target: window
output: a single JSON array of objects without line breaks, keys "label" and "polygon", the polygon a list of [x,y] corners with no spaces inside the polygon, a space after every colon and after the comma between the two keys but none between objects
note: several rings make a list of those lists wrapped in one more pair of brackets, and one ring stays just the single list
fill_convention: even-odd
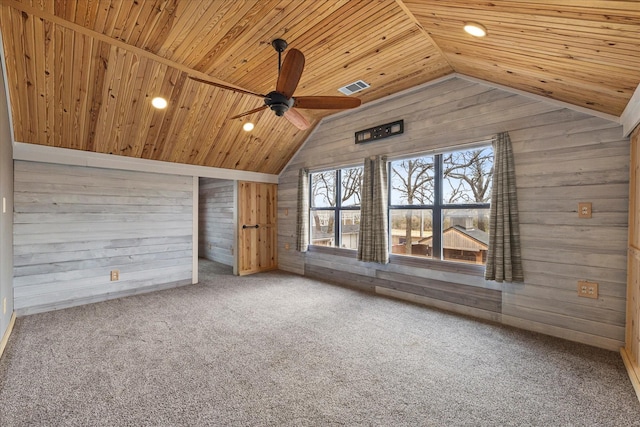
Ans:
[{"label": "window", "polygon": [[355,167],[314,173],[310,173],[310,230],[311,236],[310,241],[312,245],[335,246],[350,249],[357,249],[359,235],[360,215],[361,187],[363,167]]},{"label": "window", "polygon": [[481,264],[485,264],[488,245],[489,209],[493,163],[493,149],[489,146],[390,162],[389,210],[391,254]]}]

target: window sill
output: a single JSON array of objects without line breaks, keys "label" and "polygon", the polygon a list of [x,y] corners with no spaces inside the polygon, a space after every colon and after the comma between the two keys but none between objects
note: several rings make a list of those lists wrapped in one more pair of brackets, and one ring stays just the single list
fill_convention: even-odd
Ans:
[{"label": "window sill", "polygon": [[449,261],[428,259],[416,257],[396,255],[390,255],[390,263],[392,264],[440,271],[484,277],[485,265],[470,264],[459,262],[455,262]]},{"label": "window sill", "polygon": [[[406,266],[416,268],[427,269],[468,275],[480,277],[484,277],[485,265],[468,264],[464,263],[429,259],[407,256],[396,255],[390,254],[390,264]],[[355,259],[357,258],[357,250],[325,246],[310,245],[307,252],[326,254]]]},{"label": "window sill", "polygon": [[315,253],[320,253],[333,255],[346,257],[356,259],[357,257],[357,249],[349,249],[330,246],[309,245],[308,252]]}]

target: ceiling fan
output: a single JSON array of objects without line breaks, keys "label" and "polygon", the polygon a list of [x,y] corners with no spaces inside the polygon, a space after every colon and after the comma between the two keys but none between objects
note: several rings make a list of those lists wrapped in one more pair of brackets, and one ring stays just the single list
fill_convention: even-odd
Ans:
[{"label": "ceiling fan", "polygon": [[299,129],[304,130],[310,126],[308,120],[295,108],[308,109],[346,109],[355,108],[361,105],[361,100],[357,98],[349,98],[342,96],[307,96],[293,97],[302,74],[305,62],[305,58],[301,51],[294,49],[289,50],[283,62],[280,57],[288,45],[283,39],[274,39],[271,44],[278,53],[278,78],[275,91],[272,91],[265,95],[259,94],[241,89],[189,76],[193,80],[236,92],[260,97],[264,99],[264,106],[242,113],[230,118],[234,119],[255,113],[269,108],[274,111],[277,116],[283,116]]}]

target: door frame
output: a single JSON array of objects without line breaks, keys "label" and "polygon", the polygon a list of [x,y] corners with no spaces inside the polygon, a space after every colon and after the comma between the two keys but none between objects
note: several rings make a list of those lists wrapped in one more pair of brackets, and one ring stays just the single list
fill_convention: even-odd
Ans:
[{"label": "door frame", "polygon": [[240,238],[238,228],[240,211],[239,210],[239,204],[238,193],[239,181],[234,179],[233,184],[233,201],[234,211],[233,220],[234,234],[233,253],[234,257],[233,268],[233,274],[237,276],[239,275],[239,256],[240,258],[239,244]]}]

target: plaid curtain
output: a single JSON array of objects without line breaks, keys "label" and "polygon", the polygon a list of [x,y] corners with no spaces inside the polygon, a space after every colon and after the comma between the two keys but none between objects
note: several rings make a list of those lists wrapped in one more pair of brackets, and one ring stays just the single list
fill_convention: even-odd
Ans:
[{"label": "plaid curtain", "polygon": [[385,157],[377,156],[378,157],[365,159],[364,164],[361,204],[361,214],[359,240],[357,258],[362,261],[385,264],[389,262],[387,197],[388,199],[387,163]]},{"label": "plaid curtain", "polygon": [[507,131],[496,135],[493,143],[494,153],[494,169],[492,195],[490,211],[489,245],[485,274],[485,279],[500,282],[524,282],[524,277],[522,264],[516,189],[514,161],[510,138]]},{"label": "plaid curtain", "polygon": [[298,186],[297,209],[297,232],[296,249],[301,252],[306,252],[309,244],[309,173],[307,169],[303,168],[299,170]]}]

